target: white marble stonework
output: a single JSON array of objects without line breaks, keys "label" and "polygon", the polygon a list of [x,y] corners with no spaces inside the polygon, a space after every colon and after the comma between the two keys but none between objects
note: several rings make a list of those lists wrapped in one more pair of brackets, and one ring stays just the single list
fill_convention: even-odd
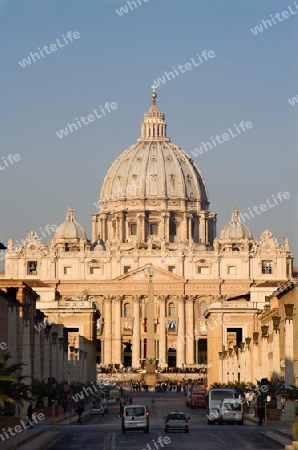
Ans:
[{"label": "white marble stonework", "polygon": [[[164,114],[159,111],[154,91],[149,111],[144,116],[140,138],[114,161],[103,180],[99,198],[99,210],[92,215],[92,239],[88,240],[85,231],[77,222],[72,207],[68,208],[64,222],[58,227],[49,245],[42,245],[33,231],[29,233],[25,242],[18,247],[11,245],[5,257],[5,277],[25,280],[38,279],[47,284],[48,288],[35,288],[40,297],[37,307],[50,317],[57,318],[68,327],[77,329],[81,339],[83,350],[88,352],[89,365],[94,363],[96,353],[102,365],[131,365],[137,368],[146,357],[146,325],[149,278],[148,269],[152,264],[153,271],[155,356],[161,366],[175,365],[179,367],[208,367],[210,379],[218,379],[218,354],[230,331],[228,324],[222,324],[211,330],[207,322],[213,320],[211,304],[218,301],[222,310],[231,307],[222,305],[230,299],[254,302],[254,307],[241,307],[234,323],[243,339],[253,332],[253,318],[256,310],[263,307],[266,295],[270,295],[276,287],[276,282],[282,283],[291,278],[293,256],[288,247],[279,243],[267,229],[258,240],[254,240],[251,231],[241,220],[237,206],[233,210],[230,220],[216,238],[216,213],[209,211],[210,201],[205,180],[200,170],[189,155],[167,137]],[[98,309],[101,315],[95,330],[94,313]],[[220,329],[219,341],[212,337]],[[172,320],[173,330],[168,328]],[[205,347],[208,339],[208,355]]]}]

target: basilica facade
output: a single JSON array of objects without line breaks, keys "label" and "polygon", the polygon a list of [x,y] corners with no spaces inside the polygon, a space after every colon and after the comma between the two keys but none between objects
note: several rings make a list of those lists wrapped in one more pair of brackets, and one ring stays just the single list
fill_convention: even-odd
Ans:
[{"label": "basilica facade", "polygon": [[[203,175],[189,155],[167,137],[165,118],[157,106],[156,93],[153,91],[151,105],[141,127],[141,137],[114,161],[103,182],[98,203],[100,209],[92,215],[92,238],[88,239],[84,230],[77,222],[72,207],[68,208],[64,222],[59,226],[48,245],[43,245],[34,232],[30,232],[22,245],[17,246],[9,239],[5,263],[5,278],[42,281],[42,287],[34,288],[40,297],[36,307],[48,316],[49,323],[60,323],[71,330],[69,344],[88,352],[88,364],[95,365],[139,368],[147,358],[147,332],[148,306],[150,301],[154,303],[154,358],[160,367],[198,368],[208,377],[208,383],[232,379],[251,380],[259,377],[261,370],[254,353],[254,365],[238,357],[258,329],[258,316],[266,306],[267,299],[277,287],[291,279],[293,258],[287,238],[282,244],[277,241],[271,231],[265,230],[257,241],[247,226],[242,222],[237,206],[232,211],[230,220],[217,236],[216,213],[209,211],[210,200]],[[235,358],[235,364],[223,373],[223,365],[220,359],[224,351]],[[151,279],[154,294],[148,293]]]}]

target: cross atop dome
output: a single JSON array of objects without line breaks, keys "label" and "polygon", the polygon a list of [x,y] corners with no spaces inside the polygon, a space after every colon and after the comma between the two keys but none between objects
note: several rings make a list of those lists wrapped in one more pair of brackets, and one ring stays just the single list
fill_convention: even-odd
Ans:
[{"label": "cross atop dome", "polygon": [[234,208],[232,212],[231,221],[236,221],[241,222],[241,220],[238,208],[236,204],[235,204]]},{"label": "cross atop dome", "polygon": [[69,222],[74,222],[74,211],[71,204],[70,205],[67,211],[66,216],[66,220]]},{"label": "cross atop dome", "polygon": [[155,91],[158,87],[154,84],[150,87],[153,91],[151,95],[152,101],[150,108],[148,112],[144,114],[144,121],[141,127],[142,138],[166,138],[166,124],[164,119],[164,114],[159,111],[156,101],[157,95]]}]

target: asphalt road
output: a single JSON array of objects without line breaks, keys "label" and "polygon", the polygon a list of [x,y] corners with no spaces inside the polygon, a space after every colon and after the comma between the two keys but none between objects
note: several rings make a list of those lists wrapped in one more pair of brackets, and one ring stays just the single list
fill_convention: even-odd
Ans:
[{"label": "asphalt road", "polygon": [[[208,425],[204,410],[198,409],[188,409],[184,403],[184,395],[180,393],[167,393],[161,394],[150,393],[132,393],[134,404],[147,404],[150,411],[150,431],[148,435],[142,432],[133,432],[121,433],[121,420],[119,416],[119,406],[109,406],[109,412],[103,417],[92,417],[85,418],[82,425],[58,425],[56,429],[64,434],[63,438],[47,449],[54,450],[135,450],[211,450],[222,449],[245,450],[272,450],[285,448],[263,435],[259,426],[248,423],[242,426],[236,425]],[[182,432],[164,432],[164,416],[171,410],[185,411],[187,415],[191,417],[189,434]],[[157,439],[168,437],[166,442]]]}]

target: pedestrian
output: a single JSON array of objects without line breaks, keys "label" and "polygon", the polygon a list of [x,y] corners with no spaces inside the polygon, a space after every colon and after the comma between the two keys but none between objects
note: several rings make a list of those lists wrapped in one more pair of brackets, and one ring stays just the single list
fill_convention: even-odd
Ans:
[{"label": "pedestrian", "polygon": [[30,424],[30,428],[33,428],[32,423],[33,408],[31,403],[30,403],[27,410],[27,416],[28,420],[27,425],[29,426]]},{"label": "pedestrian", "polygon": [[76,412],[78,416],[78,420],[77,424],[82,424],[82,419],[81,417],[84,411],[84,406],[82,405],[80,405],[76,411]]},{"label": "pedestrian", "polygon": [[259,425],[262,425],[263,423],[263,421],[265,417],[265,409],[264,404],[263,406],[262,404],[258,406],[257,411],[257,415],[259,419]]}]

